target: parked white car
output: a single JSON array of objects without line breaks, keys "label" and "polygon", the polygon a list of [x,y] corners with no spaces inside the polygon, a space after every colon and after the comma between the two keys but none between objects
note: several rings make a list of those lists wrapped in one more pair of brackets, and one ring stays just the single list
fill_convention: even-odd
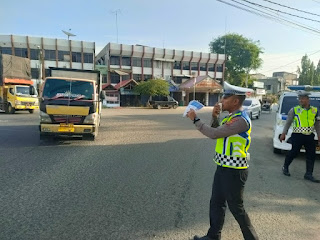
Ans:
[{"label": "parked white car", "polygon": [[[280,142],[279,137],[282,133],[286,122],[288,113],[290,109],[299,104],[297,92],[284,92],[279,99],[279,104],[276,110],[276,117],[274,126],[273,143],[273,149],[274,153],[281,153],[281,150],[285,150],[287,151],[291,150],[292,146],[290,142],[290,138],[292,133],[292,127],[289,128],[288,132],[284,141]],[[319,112],[320,102],[320,92],[310,92],[309,98],[310,100],[310,105],[317,107]],[[317,144],[316,150],[319,155],[320,153],[320,148]],[[315,142],[317,143],[318,136],[315,133]],[[301,152],[305,152],[304,148],[301,148]],[[301,89],[296,89],[299,90]]]},{"label": "parked white car", "polygon": [[261,105],[259,100],[254,98],[246,98],[243,103],[243,110],[247,112],[250,117],[250,119],[256,118],[257,120],[260,117],[261,113]]}]

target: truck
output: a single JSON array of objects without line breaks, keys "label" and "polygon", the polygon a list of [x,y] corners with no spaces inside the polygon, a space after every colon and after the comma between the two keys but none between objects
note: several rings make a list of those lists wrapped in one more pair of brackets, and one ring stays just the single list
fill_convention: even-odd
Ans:
[{"label": "truck", "polygon": [[150,105],[155,109],[161,109],[163,107],[174,108],[174,109],[178,107],[178,103],[175,99],[170,96],[152,96],[150,101],[149,99],[149,105]]},{"label": "truck", "polygon": [[49,68],[49,77],[46,77],[41,90],[39,105],[40,105],[40,139],[42,140],[50,137],[63,135],[72,136],[82,136],[82,139],[95,140],[97,136],[101,118],[102,102],[105,97],[104,93],[102,90],[101,76],[99,71],[91,70],[84,70],[60,68]]},{"label": "truck", "polygon": [[16,111],[23,110],[29,111],[29,113],[34,113],[34,110],[39,108],[38,101],[38,94],[35,87],[33,86],[33,82],[31,79],[31,74],[30,59],[21,57],[4,54],[0,54],[0,110],[4,111],[9,114],[14,114]]}]

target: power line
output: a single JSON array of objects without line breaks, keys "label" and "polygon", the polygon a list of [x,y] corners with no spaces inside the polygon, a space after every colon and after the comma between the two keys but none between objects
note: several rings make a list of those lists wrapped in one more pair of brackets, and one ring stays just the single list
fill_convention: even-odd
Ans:
[{"label": "power line", "polygon": [[[272,14],[268,13],[265,12],[247,5],[234,0],[230,0],[244,6],[248,8],[244,8],[237,5],[226,2],[222,0],[216,0],[218,1],[236,8],[243,10],[262,17],[275,21],[284,25],[289,25],[296,28],[298,27],[301,29],[300,30],[304,31],[308,30],[309,32],[310,33],[318,35],[320,34],[320,30],[307,26],[288,20],[287,20],[282,17],[276,16]],[[249,9],[253,9],[255,11],[253,11]]]},{"label": "power line", "polygon": [[272,10],[270,11],[275,11],[280,13],[289,15],[295,17],[311,21],[320,23],[320,21],[318,20],[313,19],[304,17],[297,15],[289,13],[279,10],[275,9],[265,6],[264,6],[260,4],[254,3],[247,0],[240,0],[246,2],[253,5],[261,7],[267,9]]},{"label": "power line", "polygon": [[315,0],[311,0],[317,3],[320,3],[320,1]]},{"label": "power line", "polygon": [[[279,5],[279,6],[294,10],[301,12],[306,13],[311,15],[320,16],[320,15],[313,13],[305,11],[295,8],[290,7],[288,6],[273,2],[269,0],[262,0],[268,2],[272,4]],[[316,2],[318,1],[312,0]],[[319,1],[318,3],[320,3]]]}]

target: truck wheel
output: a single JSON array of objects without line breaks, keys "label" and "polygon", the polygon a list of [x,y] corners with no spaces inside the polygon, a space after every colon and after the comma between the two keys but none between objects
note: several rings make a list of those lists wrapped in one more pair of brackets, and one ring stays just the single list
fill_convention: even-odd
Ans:
[{"label": "truck wheel", "polygon": [[83,140],[94,141],[95,141],[96,137],[96,135],[94,134],[90,134],[86,135],[83,135]]},{"label": "truck wheel", "polygon": [[10,114],[14,114],[15,113],[15,109],[12,107],[10,103],[9,103],[6,108],[6,111],[5,112]]},{"label": "truck wheel", "polygon": [[157,105],[157,109],[161,109],[161,105]]},{"label": "truck wheel", "polygon": [[157,105],[153,105],[153,109],[157,109]]},{"label": "truck wheel", "polygon": [[28,110],[30,114],[33,114],[34,113],[34,109],[30,109]]},{"label": "truck wheel", "polygon": [[44,133],[40,133],[40,140],[43,141],[47,140],[51,137],[50,136]]}]

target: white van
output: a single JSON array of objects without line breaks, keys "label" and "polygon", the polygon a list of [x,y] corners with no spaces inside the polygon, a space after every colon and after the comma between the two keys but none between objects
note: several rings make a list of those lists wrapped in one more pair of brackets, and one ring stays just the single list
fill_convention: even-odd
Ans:
[{"label": "white van", "polygon": [[[285,151],[291,150],[292,146],[290,142],[290,138],[292,133],[292,127],[289,128],[288,132],[284,141],[280,142],[279,137],[281,135],[286,122],[287,117],[289,110],[299,104],[297,92],[284,92],[279,99],[279,104],[276,110],[276,117],[273,132],[274,130],[273,139],[273,149],[274,153],[281,153],[281,150],[287,150]],[[320,108],[320,92],[314,92],[310,91],[311,95],[309,95],[310,105],[318,108],[318,111],[320,111],[319,106]],[[296,90],[308,90],[301,86],[296,86]],[[317,154],[320,154],[320,149],[317,144]],[[316,144],[318,138],[315,132],[315,138]],[[305,152],[304,147],[300,151]]]},{"label": "white van", "polygon": [[260,117],[261,113],[261,105],[259,100],[254,98],[246,98],[244,101],[242,106],[244,111],[248,112],[247,113],[250,117],[250,119],[256,118],[257,120]]}]

